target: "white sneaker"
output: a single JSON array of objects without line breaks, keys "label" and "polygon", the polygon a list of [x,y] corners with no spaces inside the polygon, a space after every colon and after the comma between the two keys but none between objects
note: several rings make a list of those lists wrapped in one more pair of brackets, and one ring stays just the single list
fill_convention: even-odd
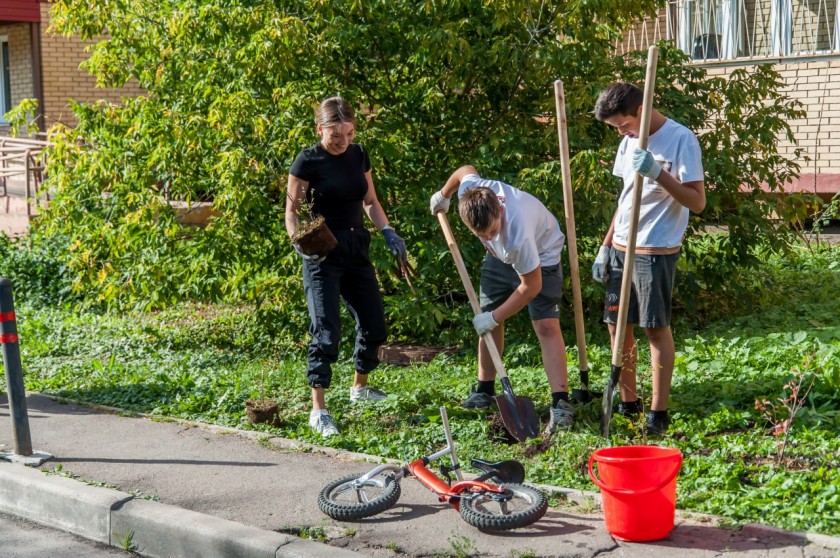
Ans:
[{"label": "white sneaker", "polygon": [[572,406],[566,401],[560,400],[555,407],[550,407],[550,420],[544,432],[545,437],[552,436],[558,429],[568,429],[572,427],[574,420],[574,412]]},{"label": "white sneaker", "polygon": [[350,402],[369,401],[378,402],[387,398],[387,394],[380,390],[367,386],[359,388],[350,387]]},{"label": "white sneaker", "polygon": [[332,417],[328,413],[310,416],[309,423],[310,427],[324,437],[329,437],[335,435],[339,435],[340,433]]}]

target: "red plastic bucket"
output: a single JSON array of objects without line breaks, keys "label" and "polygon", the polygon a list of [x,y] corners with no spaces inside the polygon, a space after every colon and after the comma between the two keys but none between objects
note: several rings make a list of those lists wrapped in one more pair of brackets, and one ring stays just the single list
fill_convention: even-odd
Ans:
[{"label": "red plastic bucket", "polygon": [[[607,529],[616,538],[627,541],[649,541],[666,538],[674,526],[676,495],[676,479],[682,463],[682,455],[678,449],[655,446],[621,446],[596,450],[589,459],[589,473],[593,481],[602,491],[602,504]],[[596,477],[592,464],[597,461],[600,478]]]}]

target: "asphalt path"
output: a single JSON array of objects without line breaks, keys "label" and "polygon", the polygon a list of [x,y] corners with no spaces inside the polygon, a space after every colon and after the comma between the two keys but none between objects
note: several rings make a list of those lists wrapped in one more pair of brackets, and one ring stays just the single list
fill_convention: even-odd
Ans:
[{"label": "asphalt path", "polygon": [[134,555],[128,552],[104,545],[61,531],[41,526],[34,523],[0,513],[0,555],[4,558],[126,558]]}]

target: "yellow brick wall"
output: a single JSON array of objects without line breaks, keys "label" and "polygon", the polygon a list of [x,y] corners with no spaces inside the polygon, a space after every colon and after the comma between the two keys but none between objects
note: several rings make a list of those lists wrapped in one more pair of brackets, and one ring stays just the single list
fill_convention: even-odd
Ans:
[{"label": "yellow brick wall", "polygon": [[[840,149],[840,58],[825,60],[779,64],[774,64],[775,69],[779,71],[785,84],[784,91],[788,96],[803,103],[807,115],[803,118],[789,123],[800,148],[810,160],[800,159],[801,173],[840,174],[840,159],[835,155]],[[791,156],[796,146],[780,137],[779,146],[782,153]],[[709,76],[726,76],[730,70],[722,66],[707,68]]]},{"label": "yellow brick wall", "polygon": [[14,23],[0,26],[0,35],[8,38],[10,62],[11,92],[11,104],[15,107],[22,99],[33,97],[32,90],[31,53],[31,48],[29,24],[25,23]]},{"label": "yellow brick wall", "polygon": [[133,80],[120,89],[96,87],[95,78],[78,66],[89,57],[84,48],[94,42],[83,42],[74,37],[68,38],[48,31],[49,23],[49,4],[41,3],[41,26],[42,34],[41,43],[44,109],[45,121],[47,128],[58,122],[73,126],[76,122],[69,108],[69,99],[80,101],[106,100],[118,104],[122,96],[138,96],[144,90]]}]

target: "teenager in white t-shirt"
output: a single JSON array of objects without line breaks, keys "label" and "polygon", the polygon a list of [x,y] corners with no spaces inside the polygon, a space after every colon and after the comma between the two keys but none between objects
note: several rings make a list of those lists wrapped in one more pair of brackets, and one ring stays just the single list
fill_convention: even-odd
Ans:
[{"label": "teenager in white t-shirt", "polygon": [[620,378],[621,401],[618,413],[628,416],[639,414],[643,408],[636,391],[636,351],[632,323],[643,328],[650,344],[652,373],[652,392],[649,412],[645,416],[647,433],[665,434],[670,423],[667,410],[675,356],[675,348],[671,328],[671,302],[676,264],[691,211],[699,214],[705,206],[704,176],[699,143],[693,131],[652,109],[647,151],[638,147],[644,91],[629,83],[614,83],[599,95],[594,111],[597,119],[615,128],[622,137],[612,173],[623,180],[623,187],[611,225],[605,236],[592,269],[593,277],[607,285],[604,318],[614,343],[624,260],[630,225],[634,182],[637,173],[644,176],[633,273],[633,285],[623,349],[624,363]]},{"label": "teenager in white t-shirt", "polygon": [[[448,211],[451,196],[457,191],[459,199],[459,213],[466,225],[481,240],[487,251],[481,274],[480,303],[482,312],[472,320],[478,334],[491,333],[501,353],[504,345],[504,321],[527,306],[532,323],[540,344],[543,362],[552,395],[551,416],[544,435],[549,436],[559,429],[567,429],[573,425],[573,410],[568,400],[566,349],[559,321],[563,282],[560,260],[565,238],[554,215],[535,197],[506,183],[481,178],[474,167],[467,165],[454,171],[441,190],[432,196],[430,206],[432,214]],[[496,372],[484,341],[480,337],[478,382],[462,405],[466,408],[489,408],[493,402]]]}]

